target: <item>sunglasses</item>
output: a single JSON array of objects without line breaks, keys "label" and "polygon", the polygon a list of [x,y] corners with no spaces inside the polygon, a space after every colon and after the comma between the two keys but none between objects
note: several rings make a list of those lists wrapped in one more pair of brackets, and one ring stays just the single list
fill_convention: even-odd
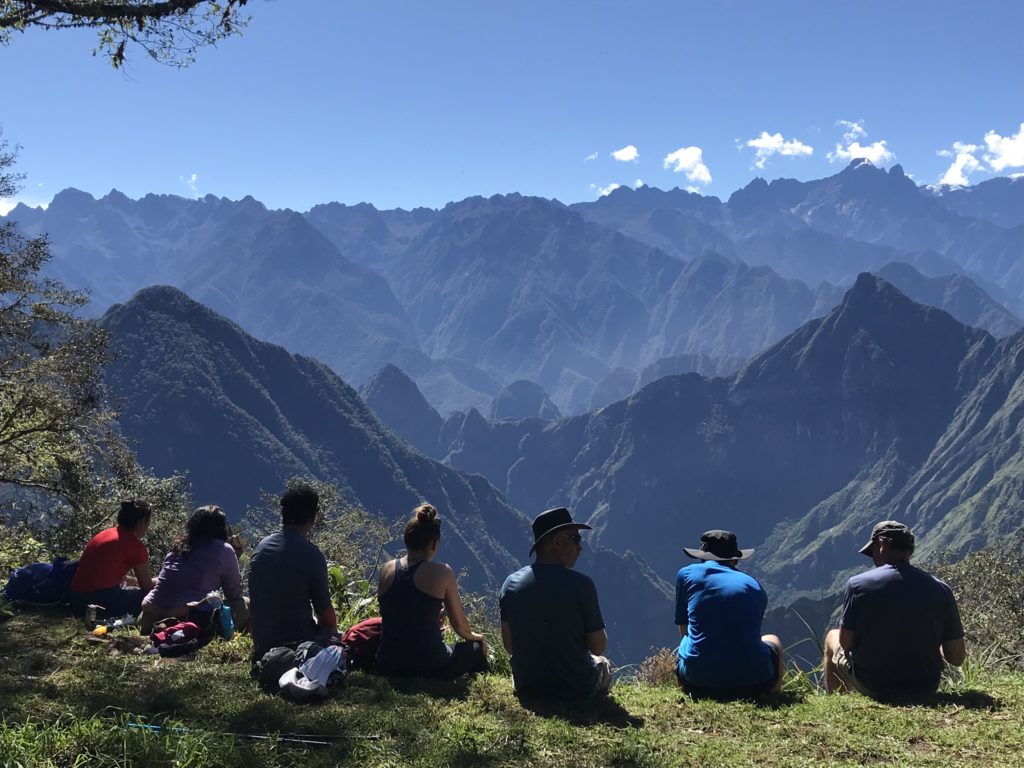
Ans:
[{"label": "sunglasses", "polygon": [[582,540],[581,536],[578,532],[571,534],[564,533],[562,534],[558,534],[560,537],[568,539],[574,542],[577,546],[581,546]]}]

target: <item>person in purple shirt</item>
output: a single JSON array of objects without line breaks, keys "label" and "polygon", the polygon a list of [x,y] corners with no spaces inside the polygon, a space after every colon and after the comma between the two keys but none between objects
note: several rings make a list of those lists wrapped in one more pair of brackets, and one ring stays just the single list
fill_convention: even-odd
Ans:
[{"label": "person in purple shirt", "polygon": [[185,530],[165,558],[154,585],[143,601],[140,631],[148,635],[154,623],[164,617],[188,618],[188,604],[202,600],[212,591],[222,589],[227,603],[231,609],[236,628],[242,631],[248,623],[249,611],[243,595],[243,589],[238,557],[243,545],[238,536],[229,536],[226,516],[219,507],[210,505],[194,509],[187,522]]}]

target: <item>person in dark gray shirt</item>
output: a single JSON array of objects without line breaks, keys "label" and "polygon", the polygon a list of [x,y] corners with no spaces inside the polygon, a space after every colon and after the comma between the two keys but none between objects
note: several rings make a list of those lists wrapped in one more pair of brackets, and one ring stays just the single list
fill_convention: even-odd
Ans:
[{"label": "person in dark gray shirt", "polygon": [[856,690],[878,699],[928,695],[937,691],[944,661],[959,667],[966,658],[963,627],[952,591],[944,582],[913,566],[909,562],[915,543],[913,534],[907,526],[895,521],[883,521],[874,527],[869,541],[859,552],[872,558],[875,568],[849,579],[839,630],[832,630],[826,635],[824,661],[826,690],[831,693]]},{"label": "person in dark gray shirt", "polygon": [[315,524],[319,501],[317,493],[306,485],[287,490],[281,499],[282,530],[263,539],[256,548],[249,568],[250,628],[253,640],[253,659],[258,660],[271,648],[314,640],[326,640],[337,635],[337,617],[330,597],[326,560],[320,549],[307,539]]},{"label": "person in dark gray shirt", "polygon": [[580,530],[591,529],[588,525],[573,522],[568,509],[558,508],[541,513],[533,522],[535,543],[529,554],[537,553],[537,561],[510,575],[502,587],[500,599],[501,632],[503,645],[510,655],[515,689],[521,695],[585,698],[608,690],[612,682],[610,662],[604,656],[607,638],[594,584],[589,577],[572,570],[581,550]]}]

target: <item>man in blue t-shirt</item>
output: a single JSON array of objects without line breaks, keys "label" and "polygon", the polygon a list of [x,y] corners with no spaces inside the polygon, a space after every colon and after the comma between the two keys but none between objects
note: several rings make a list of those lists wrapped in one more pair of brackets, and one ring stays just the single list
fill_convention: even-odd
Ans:
[{"label": "man in blue t-shirt", "polygon": [[929,695],[937,691],[944,662],[960,667],[966,657],[963,629],[955,599],[948,585],[927,573],[912,566],[909,561],[915,547],[914,535],[908,526],[896,521],[883,521],[874,526],[869,541],[859,551],[873,560],[874,568],[851,578],[848,582],[839,629],[826,633],[824,661],[826,691],[843,693],[856,690],[877,699]]},{"label": "man in blue t-shirt", "polygon": [[738,562],[753,555],[754,549],[739,550],[735,533],[713,529],[702,535],[700,549],[683,548],[686,554],[703,562],[684,567],[677,573],[675,620],[682,638],[678,650],[677,676],[682,687],[692,695],[719,698],[748,698],[780,690],[782,682],[782,645],[777,635],[761,635],[761,625],[767,602],[766,594],[757,580],[737,569]]},{"label": "man in blue t-shirt", "polygon": [[589,530],[592,526],[574,522],[566,507],[543,512],[533,521],[534,545],[529,552],[538,554],[536,561],[509,576],[502,587],[499,604],[503,645],[510,655],[515,689],[520,695],[584,698],[608,691],[612,681],[610,662],[604,656],[607,638],[594,584],[587,576],[572,570],[581,552],[581,530]]}]

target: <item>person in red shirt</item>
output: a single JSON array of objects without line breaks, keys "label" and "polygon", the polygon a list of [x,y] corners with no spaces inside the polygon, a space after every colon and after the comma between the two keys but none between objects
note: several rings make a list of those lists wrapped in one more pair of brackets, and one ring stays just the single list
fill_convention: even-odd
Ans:
[{"label": "person in red shirt", "polygon": [[[88,604],[102,605],[107,616],[139,615],[142,599],[153,585],[148,563],[148,550],[141,540],[148,529],[151,516],[150,504],[142,500],[132,499],[121,502],[116,525],[95,535],[86,546],[79,560],[78,568],[71,582],[70,601],[73,609],[81,615]],[[137,586],[125,586],[128,580],[134,581]],[[130,571],[134,579],[127,578]]]}]

